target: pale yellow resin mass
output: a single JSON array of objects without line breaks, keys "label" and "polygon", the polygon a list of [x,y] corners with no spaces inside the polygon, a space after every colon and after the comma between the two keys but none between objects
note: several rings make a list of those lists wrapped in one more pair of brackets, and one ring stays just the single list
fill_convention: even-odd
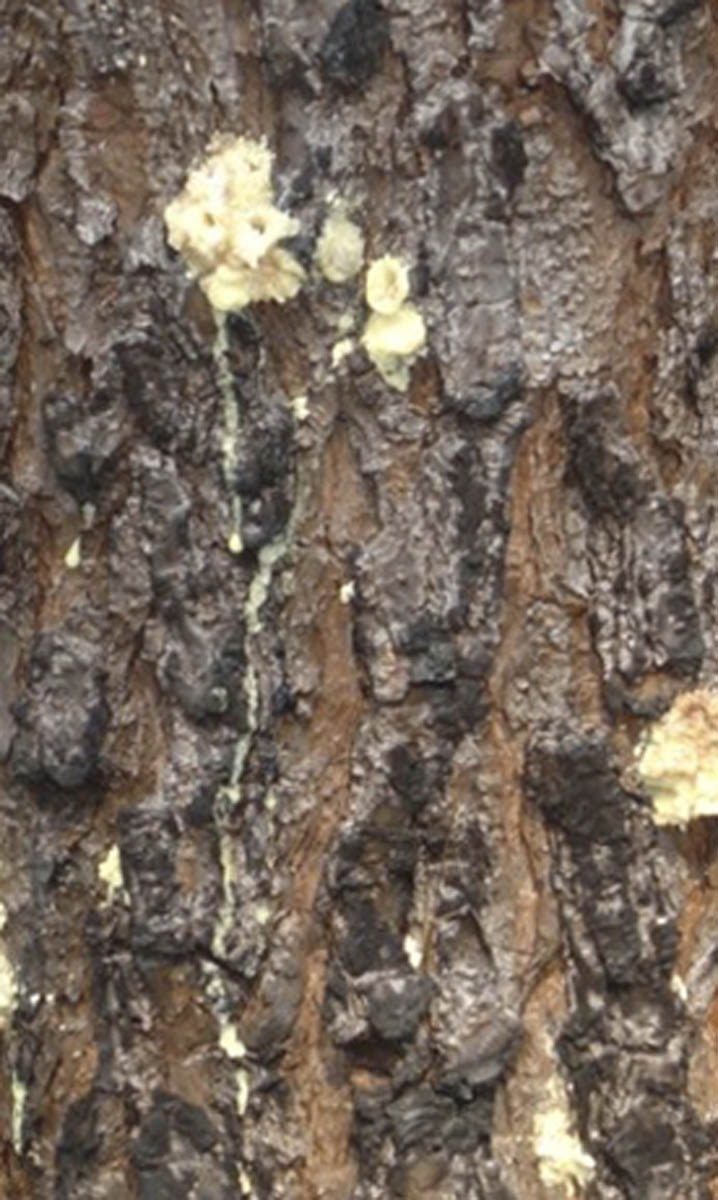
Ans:
[{"label": "pale yellow resin mass", "polygon": [[364,238],[358,226],[341,213],[337,212],[330,215],[325,222],[317,245],[315,259],[320,270],[328,281],[336,284],[345,283],[357,275],[361,269],[364,255]]},{"label": "pale yellow resin mass", "polygon": [[400,259],[388,255],[374,261],[367,272],[365,293],[368,306],[371,310],[362,338],[362,343],[370,359],[386,383],[397,390],[406,390],[409,379],[409,366],[425,346],[426,330],[423,317],[416,307],[407,301],[409,290],[409,271]]},{"label": "pale yellow resin mass", "polygon": [[189,174],[184,190],[167,206],[164,214],[170,244],[181,253],[215,309],[224,312],[236,310],[256,301],[271,300],[283,302],[297,295],[304,279],[303,269],[294,257],[278,243],[299,232],[299,221],[275,207],[271,178],[273,156],[264,142],[241,137],[220,139],[211,144],[206,160]]},{"label": "pale yellow resin mass", "polygon": [[372,263],[367,273],[366,284],[366,297],[368,305],[374,312],[386,315],[396,313],[409,295],[409,274],[406,266],[400,259],[386,254]]},{"label": "pale yellow resin mass", "polygon": [[683,825],[697,817],[718,815],[718,692],[699,689],[679,696],[666,714],[652,726],[647,739],[637,754],[637,771],[642,783],[652,800],[654,819],[658,825]]},{"label": "pale yellow resin mass", "polygon": [[534,1122],[534,1146],[538,1161],[539,1176],[545,1187],[559,1190],[572,1196],[581,1196],[595,1171],[595,1161],[583,1148],[570,1126],[568,1110],[558,1102],[556,1106],[536,1115]]}]

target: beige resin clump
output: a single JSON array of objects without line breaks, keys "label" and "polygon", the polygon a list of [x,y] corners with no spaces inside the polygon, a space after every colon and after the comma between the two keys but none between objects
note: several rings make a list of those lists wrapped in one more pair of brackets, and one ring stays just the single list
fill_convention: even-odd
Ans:
[{"label": "beige resin clump", "polygon": [[364,239],[361,231],[357,225],[340,212],[329,215],[325,222],[317,245],[315,259],[320,270],[328,281],[335,284],[345,283],[357,275],[362,268],[364,253]]},{"label": "beige resin clump", "polygon": [[409,367],[425,345],[426,331],[423,317],[416,307],[407,301],[409,290],[409,271],[402,261],[392,256],[385,256],[373,262],[367,273],[365,295],[371,312],[362,337],[362,343],[369,357],[387,384],[399,390],[406,390],[409,378]]},{"label": "beige resin clump", "polygon": [[304,278],[302,267],[279,243],[299,232],[299,222],[275,207],[271,180],[272,154],[264,142],[239,137],[221,139],[213,143],[204,162],[190,173],[183,190],[167,207],[164,214],[170,244],[181,253],[214,308],[223,312],[235,310],[257,301],[271,300],[283,302],[297,295]]},{"label": "beige resin clump", "polygon": [[400,259],[387,255],[374,261],[367,272],[366,283],[366,297],[369,307],[378,314],[389,315],[396,313],[409,295],[409,274],[406,266]]},{"label": "beige resin clump", "polygon": [[701,689],[680,695],[666,714],[652,726],[646,742],[638,751],[637,772],[652,800],[656,824],[684,825],[690,820],[704,816],[718,816],[718,693]]},{"label": "beige resin clump", "polygon": [[595,1162],[592,1156],[585,1151],[580,1141],[571,1129],[568,1107],[564,1095],[554,1092],[560,1098],[554,1107],[538,1114],[534,1120],[534,1146],[537,1158],[540,1179],[546,1188],[557,1189],[572,1196],[583,1195],[595,1171]]}]

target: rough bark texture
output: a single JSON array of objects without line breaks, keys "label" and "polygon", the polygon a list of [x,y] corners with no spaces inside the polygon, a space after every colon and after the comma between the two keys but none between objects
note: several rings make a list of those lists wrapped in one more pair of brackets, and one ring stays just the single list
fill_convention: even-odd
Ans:
[{"label": "rough bark texture", "polygon": [[[556,1196],[700,1200],[718,1196],[717,840],[713,821],[682,834],[655,829],[648,804],[624,774],[642,730],[681,689],[716,678],[718,288],[716,175],[718,29],[708,6],[687,0],[554,0],[152,0],[5,0],[0,58],[0,426],[1,898],[2,1195],[15,1200],[224,1200],[241,1195],[292,1200],[536,1200]],[[215,131],[267,137],[277,156],[277,194],[305,230],[294,248],[311,273],[297,300],[231,317],[223,350],[205,300],[165,244],[162,212]],[[347,198],[375,256],[390,251],[409,259],[430,339],[406,396],[386,388],[360,351],[331,368],[340,316],[362,320],[359,288],[331,286],[310,271],[312,248],[332,193]],[[558,1179],[541,1170],[536,1117],[561,1109],[594,1168]],[[237,476],[226,481],[221,449],[234,405],[239,419]],[[226,545],[234,492],[241,497],[244,553],[233,557]]]}]

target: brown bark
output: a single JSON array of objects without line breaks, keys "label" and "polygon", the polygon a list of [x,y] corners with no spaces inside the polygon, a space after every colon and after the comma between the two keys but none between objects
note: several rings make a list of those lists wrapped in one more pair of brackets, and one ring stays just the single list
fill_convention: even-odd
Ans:
[{"label": "brown bark", "polygon": [[[713,9],[687,0],[503,5],[499,0],[102,0],[3,5],[0,212],[0,743],[3,918],[0,940],[0,1197],[66,1200],[277,1198],[296,1200],[627,1198],[701,1200],[716,1195],[715,822],[658,831],[647,798],[626,781],[638,738],[681,690],[715,680],[716,479],[715,80],[718,37]],[[276,154],[276,197],[303,225],[293,250],[308,270],[305,288],[287,305],[260,304],[229,318],[223,353],[206,300],[166,244],[162,213],[215,133],[265,137]],[[368,257],[403,256],[429,336],[406,395],[386,387],[360,348],[333,365],[347,312],[357,341],[365,317],[360,282],[333,287],[311,265],[317,234],[338,195],[366,235]],[[222,450],[233,405],[239,420],[236,469],[228,480]],[[241,498],[242,554],[227,546],[236,497]]]}]

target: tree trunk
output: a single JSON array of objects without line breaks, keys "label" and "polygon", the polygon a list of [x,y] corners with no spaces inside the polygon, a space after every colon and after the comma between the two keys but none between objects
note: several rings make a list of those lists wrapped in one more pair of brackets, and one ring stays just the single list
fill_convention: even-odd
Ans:
[{"label": "tree trunk", "polygon": [[[498,0],[57,0],[4,0],[0,182],[0,562],[1,762],[0,1103],[4,1136],[0,1196],[54,1200],[349,1200],[704,1199],[717,1196],[716,823],[657,828],[649,799],[626,774],[643,733],[682,691],[711,684],[716,674],[716,142],[718,31],[710,9],[688,0],[503,4]],[[166,239],[164,212],[216,134],[266,139],[275,155],[276,204],[302,224],[290,247],[307,275],[294,300],[250,305],[220,321]],[[389,253],[411,267],[411,300],[426,321],[427,349],[411,363],[408,391],[387,383],[363,349],[364,277],[330,284],[312,258],[327,214],[341,205],[366,237],[366,264]]]}]

